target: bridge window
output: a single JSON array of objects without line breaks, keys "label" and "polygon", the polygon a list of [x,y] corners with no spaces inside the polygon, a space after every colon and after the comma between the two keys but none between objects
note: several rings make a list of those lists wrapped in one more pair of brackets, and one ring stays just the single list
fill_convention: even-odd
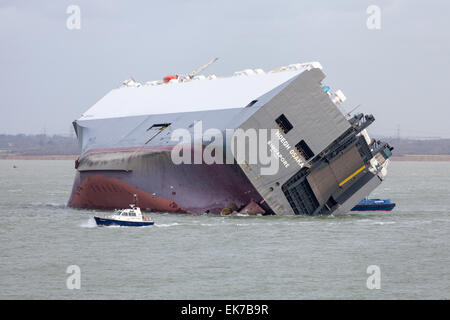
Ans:
[{"label": "bridge window", "polygon": [[306,160],[308,160],[314,156],[314,155],[313,151],[312,151],[304,140],[302,140],[295,146],[297,150],[305,159]]},{"label": "bridge window", "polygon": [[283,113],[275,120],[275,121],[280,128],[282,130],[284,134],[288,133],[293,127],[293,126]]}]

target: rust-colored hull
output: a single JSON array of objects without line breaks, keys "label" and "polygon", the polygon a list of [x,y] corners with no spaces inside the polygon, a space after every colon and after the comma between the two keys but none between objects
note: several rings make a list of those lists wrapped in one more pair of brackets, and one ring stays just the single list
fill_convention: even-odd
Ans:
[{"label": "rust-colored hull", "polygon": [[182,208],[173,201],[158,197],[130,185],[116,178],[110,178],[102,174],[98,174],[84,179],[82,184],[76,188],[70,203],[71,206],[77,208],[88,208],[107,209],[126,208],[132,201],[134,194],[138,196],[139,201],[138,205],[144,209],[155,211],[182,213],[194,213]]},{"label": "rust-colored hull", "polygon": [[[133,195],[138,194],[138,205],[144,210],[159,212],[182,213],[203,213],[220,214],[225,207],[234,210],[242,209],[250,203],[262,203],[262,198],[247,178],[238,165],[214,164],[210,165],[202,164],[187,164],[175,165],[170,159],[170,153],[166,151],[160,151],[149,156],[135,156],[130,163],[132,170],[101,170],[102,163],[95,165],[88,170],[84,167],[77,171],[69,206],[76,208],[95,209],[103,209],[107,210],[126,207],[133,202]],[[259,210],[254,213],[266,213]],[[250,210],[250,214],[254,211]]]}]

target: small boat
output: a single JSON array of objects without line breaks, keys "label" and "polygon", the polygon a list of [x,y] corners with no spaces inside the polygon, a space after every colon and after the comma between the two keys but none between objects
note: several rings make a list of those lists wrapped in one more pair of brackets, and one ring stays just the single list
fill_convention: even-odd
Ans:
[{"label": "small boat", "polygon": [[142,215],[140,208],[136,206],[136,194],[135,197],[135,204],[130,204],[130,208],[126,209],[115,210],[112,215],[102,217],[94,216],[97,225],[102,226],[137,226],[135,227],[155,225],[153,221],[150,216],[146,216]]},{"label": "small boat", "polygon": [[397,205],[394,203],[389,199],[371,199],[365,198],[359,202],[351,211],[390,211]]}]

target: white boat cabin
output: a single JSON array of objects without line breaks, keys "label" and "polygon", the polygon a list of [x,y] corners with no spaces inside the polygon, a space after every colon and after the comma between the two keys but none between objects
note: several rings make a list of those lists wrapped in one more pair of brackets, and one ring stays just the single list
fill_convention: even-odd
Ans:
[{"label": "white boat cabin", "polygon": [[130,208],[126,209],[117,209],[113,212],[113,216],[108,217],[115,220],[128,221],[152,221],[151,217],[146,215],[142,215],[140,208],[135,206],[134,204],[130,204]]}]

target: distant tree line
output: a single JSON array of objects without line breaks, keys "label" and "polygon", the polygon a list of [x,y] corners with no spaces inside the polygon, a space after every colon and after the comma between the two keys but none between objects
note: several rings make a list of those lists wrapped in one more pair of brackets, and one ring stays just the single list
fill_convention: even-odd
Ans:
[{"label": "distant tree line", "polygon": [[[58,135],[49,136],[44,134],[32,135],[19,134],[17,135],[0,135],[0,155],[18,155],[29,156],[52,155],[75,155],[79,154],[78,143],[75,137],[70,137]],[[408,155],[450,155],[450,139],[409,139],[387,138],[381,138],[381,140],[389,142],[394,148],[393,155],[397,156]]]},{"label": "distant tree line", "polygon": [[390,145],[394,147],[393,155],[397,156],[410,155],[450,155],[450,139],[410,139],[388,138],[384,138],[383,141],[387,141]]},{"label": "distant tree line", "polygon": [[0,155],[18,155],[29,156],[52,155],[75,155],[79,153],[77,140],[73,137],[67,137],[59,135],[48,136],[44,134],[32,135],[19,134],[17,135],[0,135]]}]

